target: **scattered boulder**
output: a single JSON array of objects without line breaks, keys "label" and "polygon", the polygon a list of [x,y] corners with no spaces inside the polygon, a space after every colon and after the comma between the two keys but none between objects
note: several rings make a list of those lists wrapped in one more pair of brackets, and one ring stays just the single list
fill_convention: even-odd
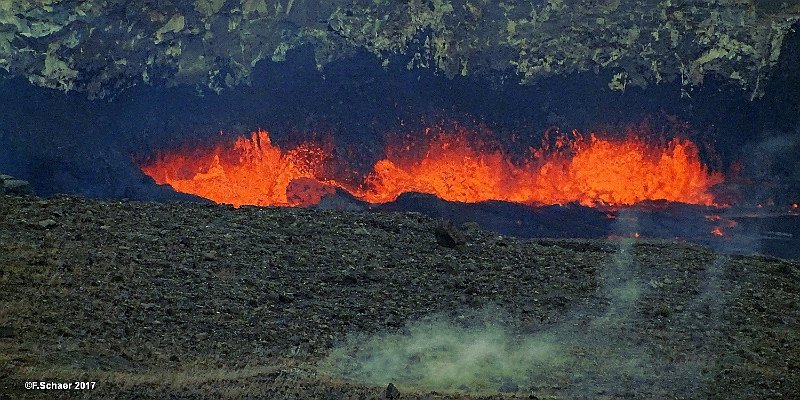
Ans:
[{"label": "scattered boulder", "polygon": [[58,224],[55,220],[51,219],[46,219],[38,222],[38,226],[44,229],[48,229],[53,227],[57,225]]},{"label": "scattered boulder", "polygon": [[311,207],[324,210],[355,211],[362,211],[368,208],[367,203],[358,199],[347,191],[340,188],[336,188],[333,192],[324,194],[316,204]]},{"label": "scattered boulder", "polygon": [[0,326],[0,339],[10,338],[14,338],[16,335],[16,333],[13,327],[9,325],[4,325],[6,326]]},{"label": "scattered boulder", "polygon": [[0,194],[17,195],[32,195],[33,193],[29,182],[12,177],[12,176],[0,174]]},{"label": "scattered boulder", "polygon": [[204,252],[202,256],[204,261],[213,261],[217,260],[218,256],[217,257],[217,252],[213,250],[209,250],[209,251]]},{"label": "scattered boulder", "polygon": [[513,393],[518,391],[519,390],[519,386],[511,380],[509,379],[505,379],[497,390],[501,393]]},{"label": "scattered boulder", "polygon": [[390,399],[397,399],[400,397],[400,393],[393,383],[389,383],[385,391],[385,397],[387,400]]},{"label": "scattered boulder", "polygon": [[462,232],[457,229],[452,223],[451,221],[440,221],[435,228],[435,235],[437,243],[444,247],[453,248],[460,247],[466,244],[466,240]]}]

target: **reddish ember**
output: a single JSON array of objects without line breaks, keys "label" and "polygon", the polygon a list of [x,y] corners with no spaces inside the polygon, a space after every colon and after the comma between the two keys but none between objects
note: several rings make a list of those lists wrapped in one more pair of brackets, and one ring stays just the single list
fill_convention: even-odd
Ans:
[{"label": "reddish ember", "polygon": [[574,202],[589,206],[606,205],[628,205],[647,200],[660,200],[707,205],[715,203],[709,188],[723,180],[721,174],[711,172],[701,163],[696,145],[688,139],[675,139],[665,144],[652,144],[634,134],[622,139],[605,139],[592,134],[586,138],[578,134],[558,139],[555,146],[532,149],[530,156],[517,161],[501,149],[483,144],[471,138],[470,132],[457,130],[424,136],[425,142],[414,144],[391,142],[386,149],[386,157],[376,162],[360,186],[349,185],[334,176],[323,176],[324,165],[333,156],[318,146],[308,144],[286,151],[272,145],[268,133],[260,131],[239,139],[231,146],[219,145],[203,151],[165,153],[140,169],[160,184],[169,184],[177,191],[195,194],[220,203],[258,205],[311,205],[335,187],[343,188],[367,202],[379,203],[392,201],[405,192],[429,193],[449,201],[472,202],[499,200],[529,204],[563,204]]},{"label": "reddish ember", "polygon": [[725,236],[725,235],[721,228],[714,228],[711,232],[713,235],[723,237],[721,236]]}]

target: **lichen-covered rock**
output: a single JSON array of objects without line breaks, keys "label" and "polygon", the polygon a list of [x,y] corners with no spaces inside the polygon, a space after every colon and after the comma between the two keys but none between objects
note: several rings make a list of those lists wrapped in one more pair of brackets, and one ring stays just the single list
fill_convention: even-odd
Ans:
[{"label": "lichen-covered rock", "polygon": [[41,0],[33,2],[5,1],[0,1],[0,67],[11,76],[25,76],[34,84],[58,89],[86,91],[90,97],[107,97],[140,82],[161,85],[187,84],[215,92],[249,82],[253,66],[262,59],[281,61],[290,49],[305,44],[313,45],[318,68],[365,48],[385,63],[402,58],[409,68],[431,67],[449,76],[474,74],[499,81],[516,80],[527,85],[539,78],[582,71],[610,70],[614,76],[608,87],[615,89],[680,80],[686,95],[712,73],[741,87],[754,98],[760,96],[771,67],[777,62],[785,35],[800,18],[800,4],[763,0],[618,0],[596,1],[574,0],[543,0],[532,2],[490,2],[482,0],[334,0],[323,2],[300,0],[197,0],[191,3],[166,0],[158,2]]}]

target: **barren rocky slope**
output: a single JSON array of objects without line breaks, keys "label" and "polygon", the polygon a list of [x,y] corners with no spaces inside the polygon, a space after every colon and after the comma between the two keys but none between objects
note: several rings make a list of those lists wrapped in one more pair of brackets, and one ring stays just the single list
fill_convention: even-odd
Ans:
[{"label": "barren rocky slope", "polygon": [[[241,208],[183,203],[148,203],[63,197],[49,198],[0,196],[0,399],[37,398],[311,398],[344,399],[395,397],[387,382],[358,383],[318,366],[350,334],[404,333],[403,325],[436,313],[453,317],[491,304],[504,311],[499,318],[506,329],[523,336],[556,327],[604,342],[636,348],[654,372],[622,380],[619,385],[586,386],[587,378],[552,370],[561,383],[529,381],[487,387],[477,396],[468,385],[450,394],[397,381],[401,398],[784,398],[800,398],[800,264],[762,257],[725,256],[685,243],[637,240],[516,240],[466,226],[454,232],[439,222],[414,214],[358,213],[287,208]],[[624,314],[597,331],[598,322],[617,301],[609,284],[625,280],[638,284],[638,295]],[[589,347],[570,355],[575,361],[562,369],[602,372],[624,352],[596,353]],[[76,392],[24,390],[24,381],[97,381],[95,389]],[[668,381],[692,369],[693,383]]]}]

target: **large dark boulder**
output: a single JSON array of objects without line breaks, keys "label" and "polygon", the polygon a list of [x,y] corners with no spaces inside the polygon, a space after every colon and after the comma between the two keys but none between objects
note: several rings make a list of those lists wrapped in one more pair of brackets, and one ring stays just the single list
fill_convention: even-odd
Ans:
[{"label": "large dark boulder", "polygon": [[0,174],[0,194],[17,195],[32,195],[33,193],[29,182],[12,177],[12,176]]}]

